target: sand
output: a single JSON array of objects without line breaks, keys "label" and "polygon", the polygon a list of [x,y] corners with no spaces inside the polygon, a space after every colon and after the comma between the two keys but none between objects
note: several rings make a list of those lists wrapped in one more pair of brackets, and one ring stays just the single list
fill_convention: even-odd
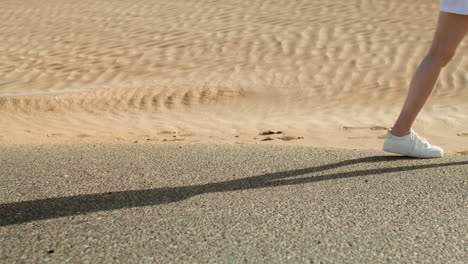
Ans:
[{"label": "sand", "polygon": [[[149,143],[174,141],[236,144],[280,144],[325,147],[381,149],[382,137],[395,120],[403,103],[412,74],[429,47],[437,20],[438,0],[416,0],[408,1],[366,0],[240,1],[156,0],[116,1],[3,0],[0,8],[0,144],[71,143]],[[461,44],[457,55],[442,74],[433,95],[417,120],[415,128],[420,134],[450,153],[465,153],[468,149],[468,74],[467,41]],[[265,136],[258,135],[264,130],[277,130],[284,133]]]}]

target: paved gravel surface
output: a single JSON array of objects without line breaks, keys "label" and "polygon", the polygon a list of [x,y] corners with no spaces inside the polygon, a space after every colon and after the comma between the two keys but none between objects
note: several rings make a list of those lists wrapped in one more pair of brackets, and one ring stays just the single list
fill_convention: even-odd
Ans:
[{"label": "paved gravel surface", "polygon": [[468,156],[453,155],[440,159],[421,160],[387,155],[378,151],[355,151],[286,146],[175,144],[135,145],[84,145],[0,146],[0,263],[253,263],[467,263],[467,196]]}]

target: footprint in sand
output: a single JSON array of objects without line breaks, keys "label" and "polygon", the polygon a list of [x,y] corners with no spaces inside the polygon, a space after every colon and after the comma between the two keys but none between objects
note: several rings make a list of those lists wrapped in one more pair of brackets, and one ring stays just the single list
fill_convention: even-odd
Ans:
[{"label": "footprint in sand", "polygon": [[268,135],[279,134],[283,134],[283,132],[282,131],[272,130],[268,130],[266,131],[260,132],[259,135]]},{"label": "footprint in sand", "polygon": [[161,132],[157,133],[159,134],[175,134],[178,132],[172,131],[163,131]]},{"label": "footprint in sand", "polygon": [[[304,137],[290,136],[283,136],[276,138],[284,141],[288,141],[295,140],[304,139]],[[276,139],[271,137],[270,137],[266,137],[260,140],[261,141],[271,141]]]},{"label": "footprint in sand", "polygon": [[175,138],[173,139],[163,139],[162,142],[174,142],[183,141],[186,139],[182,138]]},{"label": "footprint in sand", "polygon": [[57,137],[62,136],[65,134],[57,133],[50,133],[45,135],[48,137]]},{"label": "footprint in sand", "polygon": [[289,141],[293,140],[304,139],[304,137],[290,136],[284,136],[277,138],[284,141]]}]

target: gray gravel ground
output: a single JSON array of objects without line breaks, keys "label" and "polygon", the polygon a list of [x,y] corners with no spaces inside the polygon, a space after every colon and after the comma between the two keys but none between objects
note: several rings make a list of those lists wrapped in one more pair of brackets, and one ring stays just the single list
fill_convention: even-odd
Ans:
[{"label": "gray gravel ground", "polygon": [[0,263],[285,263],[467,263],[467,196],[468,156],[451,155],[441,159],[422,160],[388,155],[378,151],[356,151],[290,146],[174,144],[135,145],[84,145],[0,146]]}]

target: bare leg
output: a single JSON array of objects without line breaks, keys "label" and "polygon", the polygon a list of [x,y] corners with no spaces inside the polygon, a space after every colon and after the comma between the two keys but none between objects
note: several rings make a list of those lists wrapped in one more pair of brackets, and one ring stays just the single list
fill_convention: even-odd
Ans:
[{"label": "bare leg", "polygon": [[440,12],[437,30],[430,50],[427,56],[422,61],[412,79],[407,97],[402,110],[398,118],[391,131],[396,136],[403,136],[409,134],[412,126],[417,116],[431,94],[439,76],[441,69],[449,63],[453,56],[459,44],[468,32],[468,16],[449,13],[444,12]]}]

